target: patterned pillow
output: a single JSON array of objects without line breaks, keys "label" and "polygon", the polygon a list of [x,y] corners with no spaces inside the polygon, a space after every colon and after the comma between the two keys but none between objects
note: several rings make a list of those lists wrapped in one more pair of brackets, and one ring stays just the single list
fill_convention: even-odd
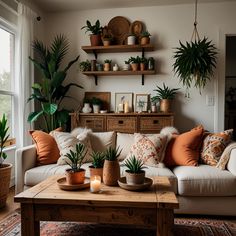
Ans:
[{"label": "patterned pillow", "polygon": [[154,166],[158,166],[159,163],[163,161],[165,150],[166,149],[167,137],[168,136],[160,134],[144,135],[139,133],[135,133],[134,136],[134,143],[131,147],[131,149],[126,159],[131,157],[133,154],[137,158],[142,160],[145,165]]},{"label": "patterned pillow", "polygon": [[201,153],[200,160],[202,163],[207,164],[212,166],[216,166],[219,161],[222,154],[227,145],[230,143],[233,130],[231,129],[232,130],[227,130],[223,132],[217,133],[208,134],[204,139]]}]

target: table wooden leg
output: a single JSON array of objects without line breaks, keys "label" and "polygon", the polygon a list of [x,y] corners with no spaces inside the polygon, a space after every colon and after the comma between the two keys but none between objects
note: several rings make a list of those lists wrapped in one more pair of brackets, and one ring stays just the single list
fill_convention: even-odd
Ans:
[{"label": "table wooden leg", "polygon": [[158,210],[157,208],[157,231],[156,236],[173,236],[174,217],[173,209],[163,209],[159,208]]},{"label": "table wooden leg", "polygon": [[40,222],[34,220],[34,208],[32,204],[28,204],[22,203],[21,206],[21,232],[22,236],[40,236]]}]

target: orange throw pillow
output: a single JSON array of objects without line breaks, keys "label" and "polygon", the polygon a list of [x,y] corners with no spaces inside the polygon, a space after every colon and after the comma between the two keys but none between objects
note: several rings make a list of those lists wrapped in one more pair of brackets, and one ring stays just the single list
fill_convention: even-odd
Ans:
[{"label": "orange throw pillow", "polygon": [[[29,131],[29,132],[33,139],[36,145],[37,155],[37,164],[40,165],[44,165],[56,163],[60,156],[60,152],[58,148],[57,144],[54,138],[49,134],[42,131],[34,130],[36,131]],[[57,131],[61,131],[60,127],[59,129],[58,127]]]},{"label": "orange throw pillow", "polygon": [[200,155],[200,149],[204,130],[202,126],[198,126],[190,131],[182,134],[181,135],[177,135],[172,138],[167,147],[164,162],[167,166],[175,166],[179,165],[188,166],[197,166]]}]

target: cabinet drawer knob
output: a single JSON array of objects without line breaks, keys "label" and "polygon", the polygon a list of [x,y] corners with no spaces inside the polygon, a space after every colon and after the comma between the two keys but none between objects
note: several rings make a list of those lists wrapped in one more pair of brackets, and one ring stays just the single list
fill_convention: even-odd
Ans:
[{"label": "cabinet drawer knob", "polygon": [[118,123],[119,124],[123,124],[125,122],[123,120],[119,120]]},{"label": "cabinet drawer knob", "polygon": [[158,124],[159,122],[159,120],[153,120],[153,124]]}]

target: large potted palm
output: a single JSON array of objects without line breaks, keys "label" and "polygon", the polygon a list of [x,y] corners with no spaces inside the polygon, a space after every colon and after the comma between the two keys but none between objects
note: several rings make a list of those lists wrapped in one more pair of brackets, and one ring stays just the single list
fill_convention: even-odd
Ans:
[{"label": "large potted palm", "polygon": [[6,204],[7,197],[9,190],[10,181],[11,175],[12,164],[4,164],[4,160],[7,158],[7,154],[4,152],[4,148],[7,141],[9,137],[8,132],[9,128],[7,125],[7,120],[5,116],[5,114],[3,114],[3,116],[1,120],[0,121],[0,187],[0,208],[4,207]]},{"label": "large potted palm", "polygon": [[42,78],[39,83],[34,83],[32,87],[33,91],[31,95],[28,100],[29,101],[33,100],[39,102],[39,108],[35,111],[29,114],[28,119],[29,122],[33,122],[37,120],[42,116],[44,123],[44,129],[49,132],[60,126],[62,126],[66,124],[69,118],[69,111],[62,107],[62,102],[64,98],[71,98],[67,95],[70,87],[75,87],[82,88],[81,86],[75,83],[70,83],[66,84],[65,81],[68,71],[74,63],[78,61],[79,55],[73,60],[69,62],[65,68],[61,68],[61,65],[64,58],[68,51],[69,43],[64,35],[57,35],[54,39],[50,47],[45,46],[42,41],[35,40],[32,46],[34,50],[36,59],[29,57],[29,58],[39,70],[41,72]]}]

